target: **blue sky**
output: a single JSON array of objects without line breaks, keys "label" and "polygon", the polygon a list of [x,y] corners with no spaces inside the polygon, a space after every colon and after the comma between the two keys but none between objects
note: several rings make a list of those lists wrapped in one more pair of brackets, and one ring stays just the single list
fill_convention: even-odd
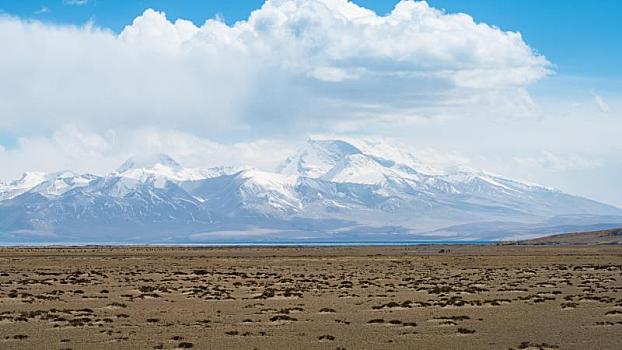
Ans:
[{"label": "blue sky", "polygon": [[[218,154],[206,154],[207,150],[232,149],[259,168],[273,167],[279,155],[310,135],[378,136],[403,140],[415,149],[439,151],[474,167],[542,184],[622,206],[622,138],[622,25],[622,1],[514,0],[429,0],[429,7],[403,2],[394,18],[371,16],[379,25],[369,26],[348,14],[369,9],[384,17],[396,7],[397,1],[355,0],[356,10],[341,0],[297,0],[294,12],[275,0],[270,11],[261,10],[258,19],[233,28],[235,21],[248,21],[250,12],[261,8],[263,1],[127,0],[0,0],[0,67],[0,179],[13,178],[25,170],[73,170],[103,173],[134,152],[165,152],[193,166],[222,162]],[[465,13],[481,26],[448,14]],[[205,20],[221,17],[228,26],[221,26]],[[195,25],[175,25],[177,19],[189,20]],[[280,25],[275,12],[288,18]],[[107,31],[91,30],[86,23]],[[367,33],[351,29],[367,27]]]},{"label": "blue sky", "polygon": [[[577,75],[603,79],[622,78],[622,25],[622,0],[584,1],[552,0],[480,0],[476,1],[454,0],[429,0],[431,6],[444,9],[449,13],[462,12],[469,14],[477,20],[496,25],[502,29],[520,32],[528,43],[555,64],[557,73],[563,75]],[[208,0],[204,1],[186,0],[89,0],[81,5],[71,5],[69,0],[0,0],[0,11],[11,15],[56,23],[80,25],[92,20],[96,25],[119,32],[147,8],[165,11],[170,19],[182,18],[190,20],[199,25],[209,18],[219,15],[229,24],[246,19],[251,11],[261,6],[263,0]],[[357,0],[353,1],[380,14],[385,14],[392,10],[397,0]],[[603,90],[611,88],[610,83],[601,82]],[[621,88],[617,83],[613,88]]]}]

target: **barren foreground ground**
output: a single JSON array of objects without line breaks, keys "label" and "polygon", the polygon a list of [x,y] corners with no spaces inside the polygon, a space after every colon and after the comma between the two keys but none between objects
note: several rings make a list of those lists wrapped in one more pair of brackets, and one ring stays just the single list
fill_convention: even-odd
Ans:
[{"label": "barren foreground ground", "polygon": [[564,247],[459,246],[449,247],[419,246],[414,247],[304,248],[146,248],[0,249],[0,349],[375,349],[622,349],[622,246]]}]

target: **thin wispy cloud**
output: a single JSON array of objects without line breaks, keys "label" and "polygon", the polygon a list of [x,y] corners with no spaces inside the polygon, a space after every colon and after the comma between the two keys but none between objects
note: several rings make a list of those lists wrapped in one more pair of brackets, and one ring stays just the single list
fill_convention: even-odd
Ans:
[{"label": "thin wispy cloud", "polygon": [[63,4],[68,5],[73,5],[78,6],[85,5],[90,1],[88,0],[63,0]]},{"label": "thin wispy cloud", "polygon": [[609,105],[603,98],[603,97],[593,91],[591,91],[591,95],[592,95],[596,104],[601,112],[606,113],[610,113],[611,109]]},{"label": "thin wispy cloud", "polygon": [[45,6],[41,6],[39,9],[34,12],[34,14],[38,15],[43,14],[50,12],[50,10],[49,8]]}]

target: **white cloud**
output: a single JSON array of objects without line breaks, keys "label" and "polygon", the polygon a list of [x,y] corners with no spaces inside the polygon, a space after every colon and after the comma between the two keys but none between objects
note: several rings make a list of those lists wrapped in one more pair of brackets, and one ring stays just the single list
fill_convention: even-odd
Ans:
[{"label": "white cloud", "polygon": [[[549,62],[530,48],[518,33],[504,31],[484,23],[476,23],[466,14],[446,14],[422,2],[402,1],[385,17],[344,0],[267,1],[246,20],[230,26],[217,19],[209,20],[199,27],[186,20],[169,21],[162,12],[147,9],[118,35],[91,25],[80,27],[57,26],[5,17],[0,17],[0,52],[0,74],[5,82],[0,90],[0,128],[11,129],[28,128],[34,123],[44,131],[52,131],[60,124],[73,124],[95,129],[152,127],[175,128],[206,136],[233,139],[252,136],[331,129],[334,121],[352,122],[367,111],[366,106],[371,103],[392,110],[394,114],[431,115],[450,107],[455,111],[480,105],[483,98],[492,93],[513,101],[519,98],[524,87],[548,74]],[[515,113],[511,108],[496,116]]]}]

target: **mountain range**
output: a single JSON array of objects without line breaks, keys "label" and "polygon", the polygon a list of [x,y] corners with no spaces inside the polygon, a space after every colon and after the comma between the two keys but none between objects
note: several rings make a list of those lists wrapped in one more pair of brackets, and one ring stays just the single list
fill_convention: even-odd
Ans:
[{"label": "mountain range", "polygon": [[547,187],[460,167],[438,170],[429,160],[400,148],[385,143],[366,140],[311,140],[295,154],[283,161],[276,171],[270,172],[241,167],[185,168],[169,156],[162,154],[136,156],[126,161],[115,171],[103,176],[66,171],[54,173],[26,173],[17,180],[0,184],[0,243],[165,243],[246,242],[353,242],[431,240],[496,240],[529,238],[544,234],[616,227],[622,223],[622,209]]}]

